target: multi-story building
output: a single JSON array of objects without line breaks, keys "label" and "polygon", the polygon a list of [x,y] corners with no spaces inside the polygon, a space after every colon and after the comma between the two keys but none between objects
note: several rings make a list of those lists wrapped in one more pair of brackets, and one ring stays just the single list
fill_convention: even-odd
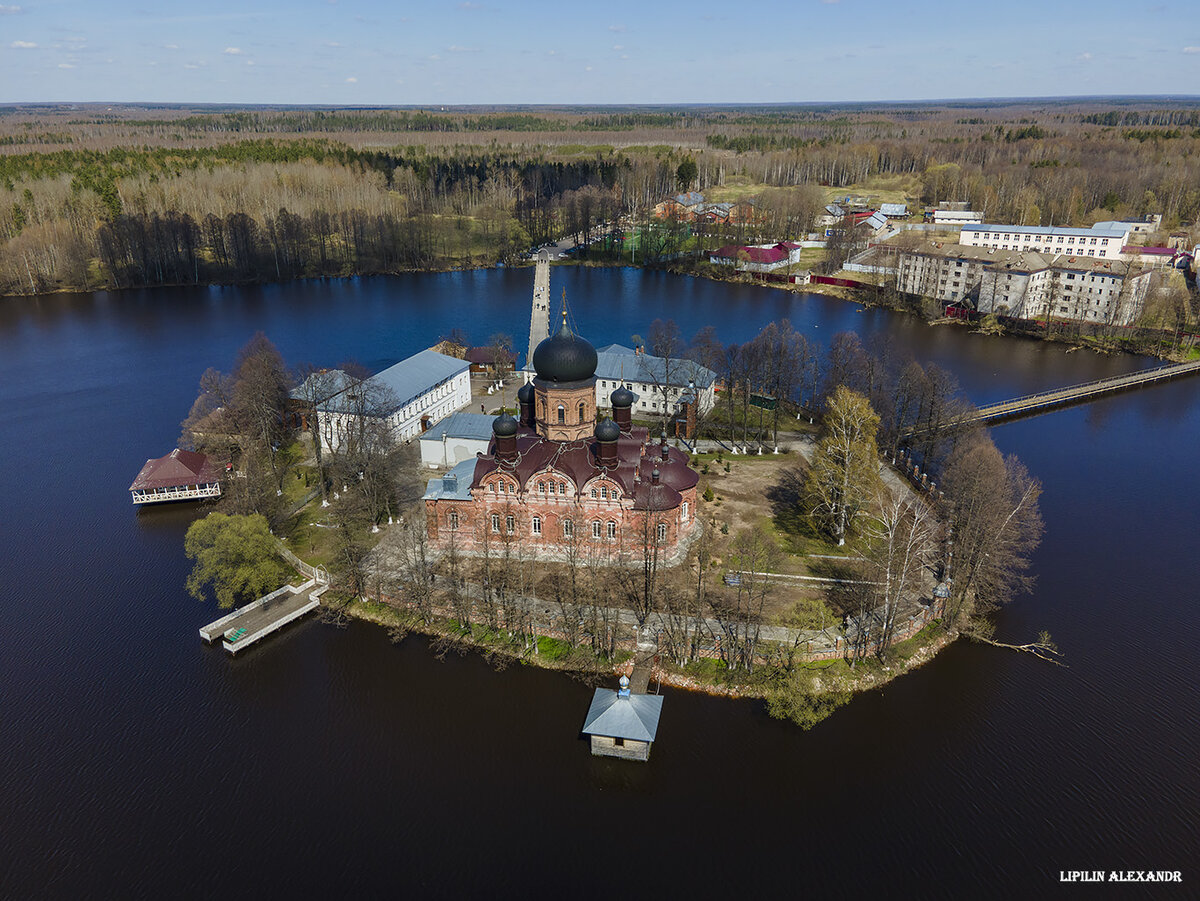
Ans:
[{"label": "multi-story building", "polygon": [[1022,251],[1054,256],[1065,255],[1106,259],[1120,259],[1123,247],[1127,242],[1131,228],[1130,223],[1102,222],[1087,228],[1065,228],[1046,226],[1023,226],[992,224],[964,224],[960,234],[959,243],[968,247],[980,247],[998,251]]},{"label": "multi-story building", "polygon": [[1053,317],[1122,325],[1131,324],[1141,313],[1149,286],[1150,272],[1124,261],[1062,254],[1054,257],[1031,251],[994,250],[951,244],[933,244],[901,252],[898,267],[898,288],[903,292],[936,298],[943,303],[973,307],[980,312],[1030,319]]}]

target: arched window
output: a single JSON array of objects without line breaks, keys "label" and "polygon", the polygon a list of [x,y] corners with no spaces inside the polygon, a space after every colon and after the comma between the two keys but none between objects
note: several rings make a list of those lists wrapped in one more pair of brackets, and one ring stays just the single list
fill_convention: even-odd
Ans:
[{"label": "arched window", "polygon": [[500,515],[494,512],[491,516],[491,531],[494,533],[500,533]]},{"label": "arched window", "polygon": [[602,528],[600,520],[597,520],[592,522],[592,535],[594,539],[599,539],[601,536],[601,530]]},{"label": "arched window", "polygon": [[511,513],[505,516],[506,532],[511,535],[515,532],[515,518]]},{"label": "arched window", "polygon": [[607,500],[608,496],[608,487],[601,487],[600,492],[602,498]]},{"label": "arched window", "polygon": [[616,539],[617,527],[615,521],[609,521],[607,524],[607,537],[610,539]]},{"label": "arched window", "polygon": [[448,515],[448,523],[451,531],[457,531],[459,527],[459,517],[457,511],[451,511]]},{"label": "arched window", "polygon": [[585,419],[585,413],[586,407],[584,402],[580,402],[578,406],[579,423],[584,423]]},{"label": "arched window", "polygon": [[549,490],[550,494],[554,494],[556,491],[556,483],[551,481],[549,484]]},{"label": "arched window", "polygon": [[596,499],[598,496],[598,492],[596,488],[592,488],[590,492],[590,495],[592,499]]},{"label": "arched window", "polygon": [[689,510],[689,506],[688,502],[683,502],[681,508],[681,521],[685,523],[688,521]]},{"label": "arched window", "polygon": [[557,422],[560,424],[565,424],[565,408],[561,403],[557,408]]},{"label": "arched window", "polygon": [[657,527],[657,539],[659,543],[665,542],[667,535],[667,525],[664,523],[659,523]]},{"label": "arched window", "polygon": [[532,534],[541,536],[542,531],[542,522],[540,516],[535,515],[532,519]]},{"label": "arched window", "polygon": [[538,491],[539,493],[544,494],[546,493],[546,487],[544,481],[540,481],[537,483]]},{"label": "arched window", "polygon": [[563,521],[562,526],[564,538],[573,538],[573,522],[569,519]]}]

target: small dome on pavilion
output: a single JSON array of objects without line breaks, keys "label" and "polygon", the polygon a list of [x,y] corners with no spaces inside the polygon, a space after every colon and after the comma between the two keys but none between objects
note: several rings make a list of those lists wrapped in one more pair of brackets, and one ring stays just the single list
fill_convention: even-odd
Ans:
[{"label": "small dome on pavilion", "polygon": [[534,400],[535,392],[532,382],[526,382],[517,390],[517,398],[519,403],[532,403]]}]

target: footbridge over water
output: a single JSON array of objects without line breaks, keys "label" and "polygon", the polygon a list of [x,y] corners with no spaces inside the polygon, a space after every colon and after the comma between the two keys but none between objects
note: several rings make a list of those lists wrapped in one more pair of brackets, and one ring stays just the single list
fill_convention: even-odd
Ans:
[{"label": "footbridge over water", "polygon": [[1024,396],[985,406],[957,421],[958,426],[994,422],[1044,412],[1052,409],[1089,401],[1101,396],[1143,387],[1164,381],[1200,373],[1200,360],[1170,364],[1136,372]]}]

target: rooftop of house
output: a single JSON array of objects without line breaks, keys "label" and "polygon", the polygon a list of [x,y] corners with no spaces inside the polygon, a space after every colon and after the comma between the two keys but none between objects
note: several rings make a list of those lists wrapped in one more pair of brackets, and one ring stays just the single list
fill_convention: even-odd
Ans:
[{"label": "rooftop of house", "polygon": [[616,690],[596,688],[581,732],[585,734],[649,742],[654,742],[664,700],[661,695],[631,694],[623,698]]},{"label": "rooftop of house", "polygon": [[669,383],[673,387],[685,387],[691,382],[700,388],[706,388],[716,380],[716,374],[700,364],[684,359],[673,359],[668,362],[664,358],[647,354],[638,354],[633,349],[615,344],[597,350],[598,361],[595,374],[598,379],[658,384]]},{"label": "rooftop of house", "polygon": [[447,499],[452,500],[471,500],[472,478],[476,463],[476,459],[469,459],[461,462],[440,477],[429,480],[426,492],[422,499],[429,500]]},{"label": "rooftop of house", "polygon": [[211,462],[204,453],[187,451],[176,448],[170,454],[154,459],[148,459],[128,490],[150,490],[158,488],[176,487],[218,481],[220,474],[220,468]]},{"label": "rooftop of house", "polygon": [[[436,386],[469,369],[470,362],[430,350],[424,350],[387,368],[368,379],[369,384],[386,391],[388,395],[387,413],[403,408]],[[319,409],[332,412],[355,413],[360,412],[360,408],[344,391],[327,400]]]},{"label": "rooftop of house", "polygon": [[490,440],[492,436],[492,427],[495,420],[495,416],[483,413],[455,412],[444,418],[420,436],[420,441],[440,441],[444,439],[454,439]]},{"label": "rooftop of house", "polygon": [[1108,222],[1099,222],[1088,228],[1080,228],[1037,226],[1026,226],[986,223],[963,226],[962,233],[975,232],[997,232],[1003,234],[1030,234],[1059,236],[1112,237],[1123,238],[1129,231],[1128,225]]}]

